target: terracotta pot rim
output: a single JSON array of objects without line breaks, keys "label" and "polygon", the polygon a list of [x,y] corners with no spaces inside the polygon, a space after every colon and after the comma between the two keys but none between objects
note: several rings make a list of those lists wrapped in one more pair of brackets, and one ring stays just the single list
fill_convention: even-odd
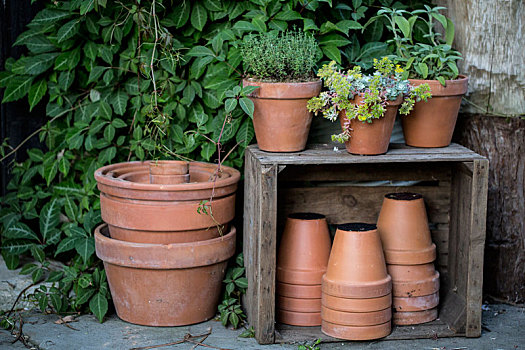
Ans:
[{"label": "terracotta pot rim", "polygon": [[392,305],[394,309],[398,312],[422,311],[436,308],[439,304],[439,292],[423,296],[403,297],[394,297],[392,301]]},{"label": "terracotta pot rim", "polygon": [[316,313],[321,311],[321,298],[301,298],[289,297],[280,295],[276,295],[276,302],[277,308],[285,311],[300,312],[307,312]]},{"label": "terracotta pot rim", "polygon": [[331,296],[347,298],[362,298],[364,299],[381,297],[390,294],[392,291],[392,280],[390,275],[383,279],[377,281],[358,283],[346,283],[336,282],[328,279],[325,274],[323,277],[322,292]]},{"label": "terracotta pot rim", "polygon": [[[367,312],[349,312],[336,310],[322,306],[321,311],[322,319],[325,321],[346,326],[373,326],[379,324],[383,324],[390,321],[392,317],[391,307],[385,308],[385,309]],[[370,320],[375,319],[379,320]]]},{"label": "terracotta pot rim", "polygon": [[322,280],[322,276],[326,273],[326,269],[322,270],[301,270],[287,269],[279,267],[277,268],[276,277],[277,281],[286,283],[290,284],[309,285],[319,285]]},{"label": "terracotta pot rim", "polygon": [[[413,284],[417,284],[426,283],[426,282],[438,280],[440,276],[439,272],[436,270],[432,275],[427,278],[416,280],[411,279],[407,280],[401,280],[399,279],[393,280],[393,284],[396,285]],[[428,293],[431,294],[433,293]]]},{"label": "terracotta pot rim", "polygon": [[96,255],[106,263],[121,266],[142,269],[152,269],[156,270],[175,269],[183,269],[196,267],[213,265],[227,260],[235,253],[235,245],[236,229],[232,225],[229,233],[224,236],[204,241],[166,244],[135,243],[109,238],[108,227],[105,223],[98,226],[95,230],[95,237]]},{"label": "terracotta pot rim", "polygon": [[317,80],[306,82],[274,82],[276,83],[259,81],[254,79],[248,78],[250,79],[243,79],[243,86],[260,86],[250,96],[251,98],[264,99],[276,99],[280,100],[301,99],[310,99],[310,98],[318,95],[322,87],[322,80]]},{"label": "terracotta pot rim", "polygon": [[149,173],[152,175],[184,175],[188,173],[189,165],[189,161],[165,160],[153,160],[149,162]]},{"label": "terracotta pot rim", "polygon": [[381,310],[392,307],[392,293],[380,297],[372,298],[347,298],[334,296],[324,293],[322,295],[322,306],[338,311],[347,312],[369,312]]},{"label": "terracotta pot rim", "polygon": [[299,312],[284,310],[277,308],[276,311],[276,318],[278,322],[291,325],[298,326],[312,327],[321,325],[321,312]]},{"label": "terracotta pot rim", "polygon": [[392,320],[395,325],[412,325],[425,323],[430,322],[438,318],[438,312],[437,308],[433,308],[428,310],[416,311],[395,311],[392,316]]},{"label": "terracotta pot rim", "polygon": [[418,193],[408,192],[396,192],[394,193],[389,193],[384,196],[384,198],[396,201],[411,201],[421,199],[424,197],[422,195]]},{"label": "terracotta pot rim", "polygon": [[364,233],[372,231],[377,230],[377,225],[373,224],[357,222],[353,222],[349,223],[339,224],[336,229],[345,232]]},{"label": "terracotta pot rim", "polygon": [[456,96],[460,95],[464,95],[468,90],[468,82],[469,78],[465,75],[460,74],[457,79],[449,80],[445,80],[446,87],[442,85],[438,80],[412,79],[408,79],[410,83],[416,86],[423,84],[427,84],[430,86],[432,93],[432,97]]},{"label": "terracotta pot rim", "polygon": [[[322,320],[321,331],[327,335],[338,339],[357,340],[368,340],[384,338],[391,333],[391,321],[386,322],[382,324],[370,326],[350,326],[340,325]],[[334,328],[339,328],[339,334],[335,334],[338,332],[334,332]],[[341,331],[347,333],[346,335],[341,333]],[[345,338],[341,338],[341,336],[345,336]]]},{"label": "terracotta pot rim", "polygon": [[421,265],[433,262],[436,258],[436,246],[433,242],[431,245],[423,249],[419,250],[390,250],[386,249],[384,250],[385,258],[387,265]]}]

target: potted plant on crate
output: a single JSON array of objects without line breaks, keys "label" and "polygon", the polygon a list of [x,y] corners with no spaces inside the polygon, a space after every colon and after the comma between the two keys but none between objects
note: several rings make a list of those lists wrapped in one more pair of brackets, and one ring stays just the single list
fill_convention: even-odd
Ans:
[{"label": "potted plant on crate", "polygon": [[[424,9],[420,9],[410,12],[403,10],[384,8],[378,11],[378,16],[371,19],[369,23],[379,18],[383,18],[390,24],[386,27],[393,33],[393,39],[389,42],[395,46],[395,60],[403,64],[405,71],[403,77],[408,79],[415,86],[428,83],[433,97],[430,101],[416,103],[412,112],[401,118],[406,145],[418,147],[445,147],[450,144],[463,95],[467,92],[468,84],[468,78],[458,72],[457,61],[461,59],[461,54],[451,47],[454,37],[454,26],[450,19],[439,13],[444,7],[430,7],[425,4]],[[434,27],[437,20],[443,27],[445,32],[444,41]]]},{"label": "potted plant on crate", "polygon": [[334,61],[322,67],[318,74],[323,80],[328,90],[313,98],[308,103],[308,109],[316,113],[321,112],[325,118],[335,122],[338,116],[342,127],[342,133],[332,136],[332,140],[344,142],[349,153],[364,155],[372,155],[383,154],[387,152],[390,138],[398,109],[401,114],[408,114],[416,101],[427,100],[430,96],[428,84],[424,84],[414,87],[406,79],[402,79],[403,70],[399,66],[395,66],[389,58],[385,57],[380,60],[374,59],[375,72],[371,75],[365,75],[361,73],[361,67],[357,66],[346,72],[336,69]]},{"label": "potted plant on crate", "polygon": [[311,34],[292,30],[278,34],[272,32],[247,37],[241,47],[243,61],[249,75],[243,82],[244,87],[250,86],[257,87],[251,94],[250,98],[254,104],[253,122],[258,145],[261,150],[272,152],[294,152],[301,151],[305,148],[313,114],[307,110],[306,106],[308,99],[319,94],[321,87],[321,81],[315,78],[313,71],[319,51],[318,44]]}]

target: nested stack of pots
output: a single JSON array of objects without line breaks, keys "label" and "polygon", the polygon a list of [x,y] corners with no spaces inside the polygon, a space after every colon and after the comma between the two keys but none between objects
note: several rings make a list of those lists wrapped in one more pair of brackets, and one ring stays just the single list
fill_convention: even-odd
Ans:
[{"label": "nested stack of pots", "polygon": [[312,213],[297,213],[288,215],[278,252],[277,269],[276,301],[277,305],[276,312],[277,320],[281,323],[298,326],[321,326],[321,287],[322,277],[326,271],[328,260],[330,253],[331,241],[327,223],[324,215]]},{"label": "nested stack of pots", "polygon": [[392,193],[385,196],[378,220],[378,228],[382,242],[388,271],[392,278],[393,286],[393,322],[397,325],[413,325],[432,321],[436,319],[438,315],[437,307],[439,302],[439,274],[435,269],[433,263],[436,258],[436,246],[432,242],[423,198],[421,194],[411,193]]},{"label": "nested stack of pots", "polygon": [[102,218],[105,223],[97,228],[95,234],[96,254],[104,263],[110,289],[117,313],[120,318],[131,323],[154,326],[172,326],[192,324],[208,320],[215,315],[228,258],[234,254],[236,229],[231,225],[235,211],[235,194],[241,174],[233,168],[211,164],[195,162],[190,163],[178,161],[152,161],[119,163],[100,168],[95,173],[100,196]]},{"label": "nested stack of pots", "polygon": [[375,224],[349,223],[338,226],[329,260],[327,271],[323,278],[322,287],[322,332],[333,337],[351,340],[367,340],[381,338],[386,336],[391,332],[392,302],[392,281],[387,272],[380,238]]}]

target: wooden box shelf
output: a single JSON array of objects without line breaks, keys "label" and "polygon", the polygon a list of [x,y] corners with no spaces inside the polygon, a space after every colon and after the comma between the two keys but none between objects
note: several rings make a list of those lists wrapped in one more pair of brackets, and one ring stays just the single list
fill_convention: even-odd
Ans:
[{"label": "wooden box shelf", "polygon": [[487,159],[460,145],[453,144],[446,148],[430,149],[414,148],[399,144],[391,144],[388,154],[376,156],[354,156],[347,153],[342,146],[338,151],[333,144],[309,145],[308,150],[298,153],[269,153],[261,151],[255,146],[248,147],[245,154],[244,227],[243,246],[248,285],[245,301],[249,323],[254,327],[257,341],[262,344],[311,340],[319,338],[326,342],[339,340],[323,335],[319,327],[294,327],[275,323],[275,288],[276,254],[278,239],[287,215],[293,212],[318,212],[324,214],[331,225],[349,222],[376,222],[385,193],[401,191],[419,192],[424,195],[433,240],[438,248],[437,268],[441,275],[439,319],[433,322],[416,326],[394,327],[392,334],[384,339],[406,339],[459,336],[478,337],[481,333],[482,277],[485,234],[488,169]]}]

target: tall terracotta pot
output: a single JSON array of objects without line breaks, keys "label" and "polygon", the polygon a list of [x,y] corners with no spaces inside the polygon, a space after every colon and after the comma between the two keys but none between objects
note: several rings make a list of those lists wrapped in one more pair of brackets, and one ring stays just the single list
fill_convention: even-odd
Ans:
[{"label": "tall terracotta pot", "polygon": [[440,82],[436,80],[425,80],[409,79],[412,85],[417,86],[426,83],[430,86],[432,97],[426,101],[416,102],[413,110],[409,115],[401,117],[404,136],[407,145],[417,147],[445,147],[449,145],[451,141],[463,95],[468,91],[468,77],[460,75],[457,80],[446,80],[446,86],[442,86]]},{"label": "tall terracotta pot", "polygon": [[[387,101],[386,110],[384,116],[378,119],[373,119],[372,123],[363,122],[353,118],[350,122],[350,138],[345,144],[347,151],[352,154],[361,155],[376,155],[383,154],[387,152],[398,108],[404,99],[400,96],[394,101]],[[341,111],[339,115],[341,126],[343,129],[346,118],[346,111]],[[357,96],[353,99],[355,104],[360,104],[364,101],[362,96]]]},{"label": "tall terracotta pot", "polygon": [[117,314],[121,319],[136,324],[152,326],[178,326],[198,323],[214,317],[219,300],[223,280],[228,259],[235,253],[235,228],[222,237],[199,242],[172,244],[148,244],[127,242],[110,238],[107,226],[103,224],[95,230],[96,255],[103,261],[111,293]]},{"label": "tall terracotta pot", "polygon": [[252,94],[250,98],[254,104],[253,122],[258,145],[261,150],[271,152],[296,152],[304,150],[307,140],[313,114],[307,110],[307,101],[311,98],[318,95],[322,85],[321,81],[297,83],[272,83],[256,81],[249,79],[244,79],[243,86],[259,86]]},{"label": "tall terracotta pot", "polygon": [[379,216],[377,224],[383,247],[387,264],[411,265],[428,263],[434,261],[436,257],[436,246],[432,242],[426,212],[424,201],[422,195],[414,193],[390,193],[385,196]]},{"label": "tall terracotta pot", "polygon": [[[109,165],[98,169],[95,173],[100,196],[102,218],[109,226],[111,237],[120,240],[138,243],[151,243],[162,244],[190,242],[211,239],[219,236],[221,232],[227,232],[228,226],[235,214],[235,193],[240,176],[239,171],[222,165],[222,171],[217,175],[217,166],[213,164],[193,162],[189,165],[190,183],[168,184],[151,183],[150,162],[128,162]],[[202,202],[210,200],[213,192],[213,199],[207,213],[202,213]]]}]

